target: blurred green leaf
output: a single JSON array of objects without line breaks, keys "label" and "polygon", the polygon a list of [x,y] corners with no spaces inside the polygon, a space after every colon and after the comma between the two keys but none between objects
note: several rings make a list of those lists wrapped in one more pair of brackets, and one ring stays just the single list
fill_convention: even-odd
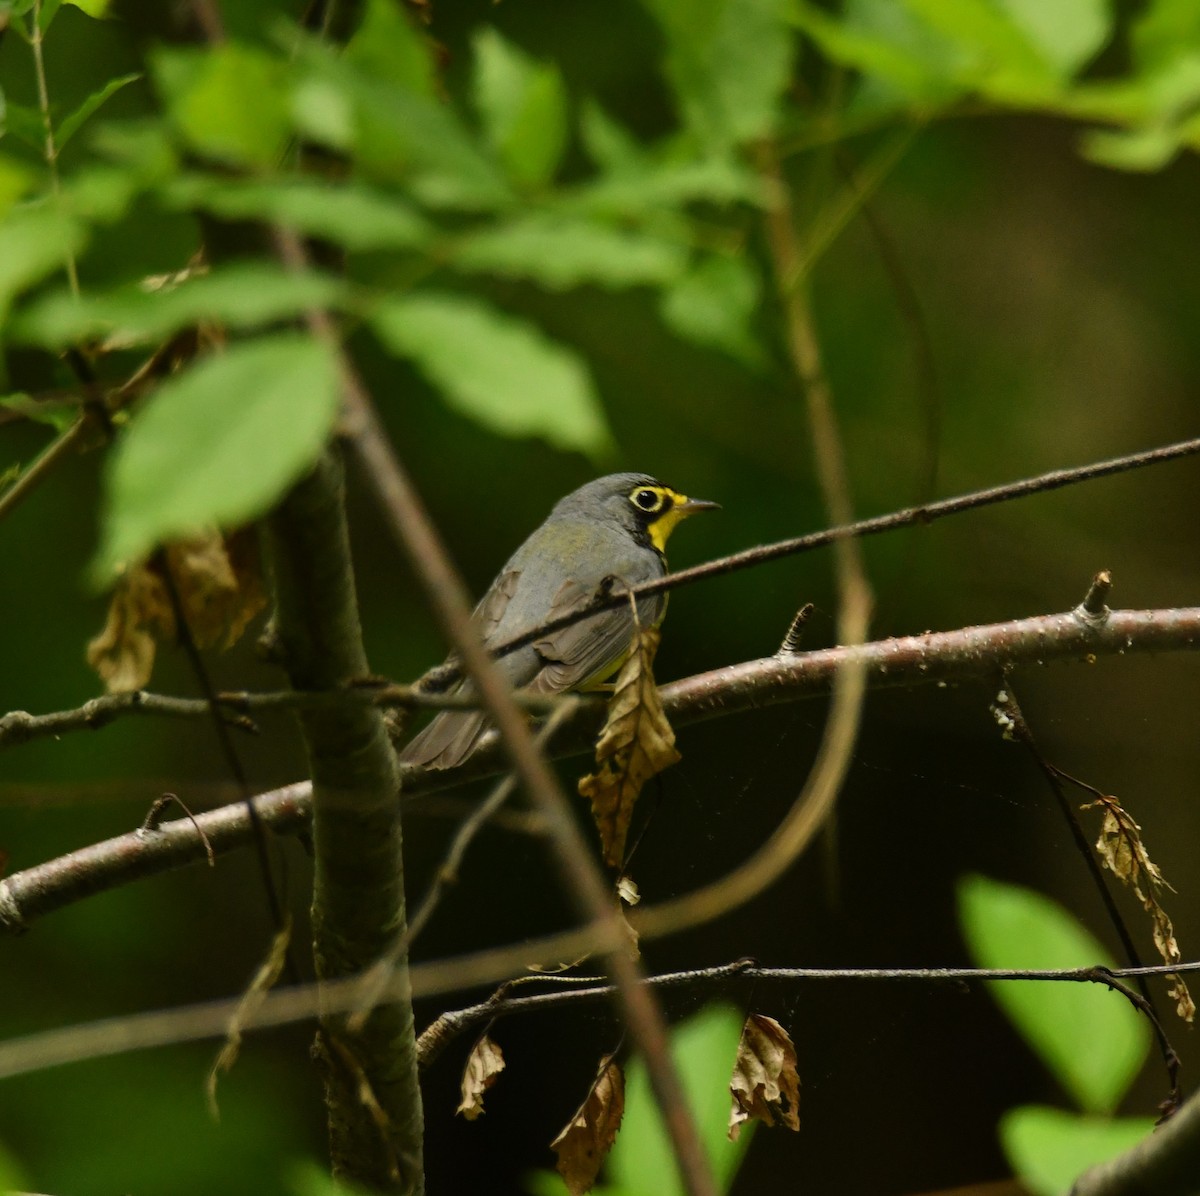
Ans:
[{"label": "blurred green leaf", "polygon": [[305,1160],[293,1166],[289,1171],[287,1189],[294,1196],[366,1196],[366,1190],[357,1185],[333,1178],[325,1168],[312,1161]]},{"label": "blurred green leaf", "polygon": [[193,174],[172,182],[166,196],[172,204],[200,208],[227,219],[270,221],[307,235],[329,240],[350,251],[415,248],[427,244],[435,233],[430,223],[411,205],[401,199],[354,181],[334,185],[314,179],[297,178],[262,181],[227,180]]},{"label": "blurred green leaf", "polygon": [[451,258],[451,263],[461,270],[486,272],[504,277],[530,279],[551,290],[562,290],[588,283],[615,288],[668,282],[679,275],[686,265],[687,250],[679,244],[646,234],[609,227],[596,221],[549,216],[531,216],[506,224],[493,225],[469,236]]},{"label": "blurred green leaf", "polygon": [[[420,201],[431,206],[470,210],[490,210],[510,204],[514,197],[500,172],[448,104],[362,71],[318,45],[307,45],[301,55],[305,78],[300,94],[308,90],[345,110],[331,123],[322,115],[311,123],[313,104],[300,104],[295,111],[303,133],[319,142],[327,131],[348,139],[333,142],[334,148],[354,151],[361,174],[368,179],[406,185]],[[348,113],[351,128],[341,127]]]},{"label": "blurred green leaf", "polygon": [[556,446],[602,457],[610,451],[612,439],[585,363],[572,350],[547,338],[538,328],[474,299],[453,295],[424,295],[387,300],[373,314],[372,325],[386,347],[396,354],[411,359],[457,410],[500,434],[511,436],[540,436]]},{"label": "blurred green leaf", "polygon": [[[671,1050],[689,1106],[692,1110],[720,1191],[729,1190],[753,1134],[748,1126],[734,1143],[727,1136],[731,1102],[729,1084],[744,1017],[732,1007],[714,1004],[671,1029]],[[627,1067],[625,1119],[607,1163],[607,1174],[621,1190],[634,1196],[681,1196],[684,1192],[666,1129],[651,1088],[644,1061],[638,1056]]]},{"label": "blurred green leaf", "polygon": [[667,40],[666,73],[674,89],[685,124],[698,135],[703,144],[718,151],[771,133],[775,128],[780,98],[791,75],[792,35],[788,19],[792,0],[643,0],[660,25]]},{"label": "blurred green leaf", "polygon": [[694,202],[705,202],[720,205],[739,203],[766,206],[767,195],[761,179],[731,157],[697,159],[690,155],[686,160],[667,157],[649,160],[639,168],[605,174],[560,197],[556,206],[561,210],[585,212],[604,217],[630,218],[676,210]]},{"label": "blurred green leaf", "polygon": [[[670,1030],[670,1047],[680,1080],[713,1170],[719,1192],[728,1192],[751,1140],[756,1123],[747,1124],[736,1142],[729,1141],[727,1133],[731,1103],[729,1084],[744,1017],[732,1007],[714,1003]],[[593,1189],[595,1196],[683,1196],[684,1192],[669,1138],[642,1059],[636,1056],[626,1069],[625,1110],[619,1134],[604,1166],[608,1182]],[[557,1174],[543,1170],[527,1177],[526,1187],[537,1196],[562,1196],[564,1185]]]},{"label": "blurred green leaf", "polygon": [[45,208],[13,210],[0,225],[0,328],[5,324],[11,302],[24,289],[57,269],[63,268],[68,257],[79,252],[86,241],[86,232],[81,224],[57,212]]},{"label": "blurred green leaf", "polygon": [[1003,1116],[1000,1125],[1000,1138],[1006,1157],[1024,1186],[1037,1196],[1063,1196],[1085,1169],[1109,1160],[1134,1146],[1154,1129],[1153,1119],[1111,1119],[1081,1116],[1048,1107],[1026,1106],[1011,1110]]},{"label": "blurred green leaf", "polygon": [[253,47],[230,41],[204,49],[158,49],[151,58],[155,80],[168,106],[170,118],[191,147],[205,156],[240,166],[268,167],[274,165],[285,145],[290,129],[290,82],[286,64]]},{"label": "blurred green leaf", "polygon": [[761,367],[767,358],[752,329],[752,317],[761,300],[762,278],[748,258],[711,255],[701,259],[684,275],[662,294],[660,310],[665,321],[677,334],[694,343],[720,350],[753,368]]},{"label": "blurred green leaf", "polygon": [[1151,70],[1179,57],[1200,55],[1200,5],[1193,0],[1151,0],[1133,20],[1131,30],[1131,42],[1135,60],[1141,71]]},{"label": "blurred green leaf", "polygon": [[10,210],[18,199],[32,186],[34,179],[32,172],[23,164],[5,156],[0,156],[0,220]]},{"label": "blurred green leaf", "polygon": [[11,136],[41,154],[44,146],[45,132],[40,113],[33,107],[13,103],[0,91],[0,137]]},{"label": "blurred green leaf", "polygon": [[[1150,1034],[1147,1025],[1122,996],[1097,985],[1081,983],[1016,981],[990,983],[991,993],[1028,1043],[1086,1112],[1111,1113],[1140,1068],[1149,1046]],[[1068,913],[1051,900],[1031,890],[1001,883],[979,875],[960,880],[958,891],[959,916],[972,956],[981,967],[1013,969],[1076,969],[1097,965],[1114,966],[1105,949]]]},{"label": "blurred green leaf", "polygon": [[14,411],[31,420],[50,426],[57,432],[63,431],[77,418],[79,411],[77,406],[66,404],[43,403],[36,400],[26,393],[17,393],[0,397],[0,408]]},{"label": "blurred green leaf", "polygon": [[389,83],[430,98],[438,94],[435,67],[429,39],[406,17],[406,7],[391,0],[368,0],[364,19],[347,46],[345,60],[354,68],[376,76]]},{"label": "blurred green leaf", "polygon": [[263,514],[282,493],[316,459],[335,419],[339,395],[337,366],[330,349],[298,333],[284,333],[236,344],[167,380],[142,407],[119,438],[108,463],[101,547],[93,570],[105,581],[122,562],[139,558],[165,539],[211,524],[236,525]]},{"label": "blurred green leaf", "polygon": [[642,146],[633,134],[613,118],[594,100],[588,99],[583,104],[580,120],[580,133],[585,148],[589,156],[596,165],[608,171],[626,171],[636,169],[643,164],[645,157]]},{"label": "blurred green leaf", "polygon": [[97,112],[109,98],[128,85],[141,79],[141,73],[131,73],[110,80],[101,88],[89,96],[71,113],[66,116],[56,129],[56,146],[60,151],[89,118]]},{"label": "blurred green leaf", "polygon": [[1169,163],[1179,152],[1183,143],[1180,130],[1164,125],[1153,125],[1145,128],[1126,131],[1090,130],[1083,135],[1081,149],[1085,156],[1096,163],[1120,170],[1139,172],[1157,171]]},{"label": "blurred green leaf", "polygon": [[64,290],[46,296],[21,313],[13,322],[13,339],[55,348],[91,338],[112,337],[123,343],[160,339],[180,329],[207,320],[235,329],[246,329],[296,315],[313,306],[337,306],[348,293],[342,280],[314,272],[293,273],[265,260],[219,266],[210,272],[176,284],[168,281],[152,287],[134,283],[109,292],[75,296]]},{"label": "blurred green leaf", "polygon": [[112,0],[63,0],[63,2],[68,3],[77,8],[89,16],[98,19],[102,18],[107,15]]},{"label": "blurred green leaf", "polygon": [[1072,76],[1102,48],[1110,37],[1113,19],[1112,0],[1053,0],[1052,4],[1041,0],[996,0],[1000,7],[1023,32],[1040,53],[1065,78]]},{"label": "blurred green leaf", "polygon": [[0,1191],[16,1193],[25,1189],[29,1186],[29,1181],[25,1178],[16,1158],[3,1143],[0,1143]]},{"label": "blurred green leaf", "polygon": [[504,165],[510,178],[519,186],[536,188],[545,184],[554,176],[567,142],[567,94],[561,75],[556,65],[540,63],[504,39],[494,28],[486,27],[475,36],[474,98],[489,142]]}]

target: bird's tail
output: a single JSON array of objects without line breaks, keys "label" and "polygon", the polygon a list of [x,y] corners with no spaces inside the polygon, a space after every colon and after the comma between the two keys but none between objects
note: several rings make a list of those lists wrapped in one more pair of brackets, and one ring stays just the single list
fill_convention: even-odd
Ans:
[{"label": "bird's tail", "polygon": [[446,711],[437,716],[403,748],[399,757],[402,763],[418,765],[428,769],[449,769],[457,766],[470,756],[491,724],[483,713],[475,711],[462,712]]}]

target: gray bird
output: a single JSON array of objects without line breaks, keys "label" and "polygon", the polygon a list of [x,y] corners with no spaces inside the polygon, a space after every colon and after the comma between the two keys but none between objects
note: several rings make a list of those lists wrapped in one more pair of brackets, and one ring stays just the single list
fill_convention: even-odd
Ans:
[{"label": "gray bird", "polygon": [[[494,648],[561,615],[587,605],[603,586],[615,583],[631,587],[666,574],[665,543],[678,522],[699,511],[716,509],[719,504],[691,499],[643,473],[618,473],[594,480],[559,500],[546,520],[509,559],[472,615],[487,647]],[[635,622],[629,606],[621,604],[547,635],[497,661],[511,685],[540,695],[598,688],[618,671],[631,650]],[[401,761],[434,769],[448,769],[462,763],[475,749],[490,724],[482,712],[445,712],[436,716],[401,752]],[[666,611],[667,595],[657,594],[638,599],[638,617],[643,626],[658,626]],[[469,691],[469,683],[461,683],[454,692]]]}]

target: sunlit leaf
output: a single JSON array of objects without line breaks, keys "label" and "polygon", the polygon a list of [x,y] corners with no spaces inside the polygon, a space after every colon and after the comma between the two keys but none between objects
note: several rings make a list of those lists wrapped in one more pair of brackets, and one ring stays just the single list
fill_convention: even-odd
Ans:
[{"label": "sunlit leaf", "polygon": [[276,163],[285,145],[290,129],[289,77],[287,65],[258,49],[231,41],[203,50],[159,49],[152,57],[155,81],[166,102],[174,125],[193,149],[207,156],[236,165],[268,167]]},{"label": "sunlit leaf", "polygon": [[140,73],[131,73],[110,80],[100,89],[89,96],[72,112],[65,117],[55,131],[57,149],[61,150],[86,121],[93,115],[115,94],[130,84],[143,78]]},{"label": "sunlit leaf", "polygon": [[603,456],[612,440],[585,364],[573,351],[550,340],[538,328],[474,299],[452,295],[426,294],[390,300],[380,305],[371,320],[376,333],[392,352],[411,359],[457,410],[497,432],[511,436],[537,435],[560,447]]},{"label": "sunlit leaf", "polygon": [[153,287],[134,283],[107,293],[76,296],[63,289],[34,303],[14,321],[13,338],[56,348],[85,339],[105,337],[123,345],[161,338],[181,328],[209,320],[232,329],[250,328],[296,315],[313,306],[334,306],[344,300],[347,288],[340,280],[316,272],[294,273],[269,262],[254,261],[224,266],[175,285]]},{"label": "sunlit leaf", "polygon": [[776,123],[779,101],[791,75],[792,35],[789,23],[790,0],[643,0],[658,21],[667,40],[666,69],[686,124],[710,147],[721,148],[771,134]]},{"label": "sunlit leaf", "polygon": [[1046,61],[1050,62],[1064,78],[1073,75],[1103,47],[1111,34],[1113,0],[1053,0],[1052,4],[1041,0],[997,0],[998,4],[1024,33]]},{"label": "sunlit leaf", "polygon": [[534,215],[511,223],[491,225],[465,239],[450,261],[461,270],[486,272],[504,277],[530,279],[551,290],[564,290],[587,283],[614,288],[667,282],[681,274],[685,266],[688,252],[682,245],[643,233],[613,228],[593,220]]},{"label": "sunlit leaf", "polygon": [[[1024,1038],[1085,1110],[1097,1113],[1111,1112],[1139,1070],[1148,1050],[1150,1034],[1145,1022],[1121,995],[1094,984],[1036,981],[992,982],[989,990]],[[1075,969],[1098,965],[1114,966],[1106,951],[1074,918],[1051,900],[1031,890],[972,875],[960,882],[958,893],[959,914],[971,954],[979,966],[1009,969]]]},{"label": "sunlit leaf", "polygon": [[169,192],[170,202],[200,208],[227,219],[270,221],[309,236],[326,239],[352,251],[416,248],[430,241],[434,229],[420,213],[404,200],[358,183],[333,185],[314,179],[284,179],[269,181],[220,180],[204,176],[190,176],[174,183]]},{"label": "sunlit leaf", "polygon": [[1077,1178],[1088,1168],[1107,1161],[1131,1148],[1153,1131],[1154,1123],[1151,1118],[1115,1119],[1083,1116],[1048,1107],[1026,1106],[1010,1110],[1001,1119],[999,1131],[1005,1154],[1023,1186],[1036,1196],[1060,1196],[1069,1191]]},{"label": "sunlit leaf", "polygon": [[29,190],[34,182],[34,174],[21,163],[6,157],[0,157],[0,220],[4,217],[19,198]]},{"label": "sunlit leaf", "polygon": [[241,524],[262,514],[318,456],[332,425],[338,402],[337,366],[330,351],[321,344],[289,332],[238,344],[164,382],[119,438],[108,465],[102,544],[95,571],[107,577],[120,561],[136,559],[163,540],[209,525]]},{"label": "sunlit leaf", "polygon": [[475,37],[474,98],[490,143],[516,184],[533,188],[550,181],[558,165],[567,141],[567,98],[562,76],[555,65],[538,62],[507,41],[489,25]]},{"label": "sunlit leaf", "polygon": [[64,3],[68,3],[79,9],[89,16],[98,19],[106,16],[112,0],[64,0]]},{"label": "sunlit leaf", "polygon": [[643,148],[631,132],[616,121],[595,101],[588,99],[583,106],[580,119],[580,131],[584,146],[592,160],[599,166],[608,171],[623,171],[635,169],[644,162]]}]

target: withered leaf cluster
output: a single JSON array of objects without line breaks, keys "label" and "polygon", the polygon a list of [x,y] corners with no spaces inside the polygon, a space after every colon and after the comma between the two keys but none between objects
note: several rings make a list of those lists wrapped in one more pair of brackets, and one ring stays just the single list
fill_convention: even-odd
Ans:
[{"label": "withered leaf cluster", "polygon": [[638,627],[628,659],[618,674],[608,706],[607,719],[596,748],[596,770],[578,782],[579,793],[591,802],[592,811],[600,836],[605,862],[615,868],[621,867],[631,816],[641,789],[650,778],[680,759],[672,729],[666,718],[654,679],[652,665],[661,638],[658,629]]},{"label": "withered leaf cluster", "polygon": [[223,535],[215,529],[173,542],[151,560],[127,567],[113,591],[104,628],[87,646],[87,661],[103,680],[107,692],[126,692],[143,688],[151,677],[158,644],[175,642],[178,629],[163,570],[170,570],[193,641],[201,648],[228,648],[239,640],[251,620],[266,606],[256,536],[251,528]]},{"label": "withered leaf cluster", "polygon": [[[1106,795],[1082,808],[1089,809],[1099,807],[1104,811],[1101,830],[1095,846],[1104,863],[1135,895],[1151,918],[1154,941],[1161,958],[1168,964],[1181,962],[1182,957],[1170,919],[1159,901],[1158,894],[1164,889],[1174,891],[1148,853],[1141,836],[1141,829],[1115,796]],[[1195,1016],[1195,1006],[1185,982],[1179,974],[1168,976],[1169,994],[1175,1002],[1177,1015],[1190,1023]]]}]

